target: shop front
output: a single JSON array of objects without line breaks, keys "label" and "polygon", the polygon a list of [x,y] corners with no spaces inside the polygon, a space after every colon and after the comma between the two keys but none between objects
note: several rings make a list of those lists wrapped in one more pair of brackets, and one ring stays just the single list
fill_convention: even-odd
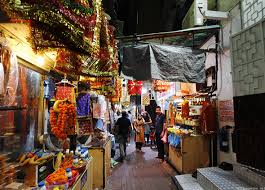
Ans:
[{"label": "shop front", "polygon": [[47,3],[43,1],[29,1],[12,3],[5,1],[0,3],[3,14],[8,17],[8,21],[0,24],[0,139],[0,189],[75,189],[91,190],[97,188],[105,189],[107,178],[110,174],[111,162],[111,140],[112,136],[109,132],[111,123],[110,112],[111,105],[119,100],[121,87],[121,82],[117,76],[118,63],[116,42],[114,38],[114,28],[109,25],[100,0],[96,0],[91,4],[85,1],[67,2],[52,1]]}]

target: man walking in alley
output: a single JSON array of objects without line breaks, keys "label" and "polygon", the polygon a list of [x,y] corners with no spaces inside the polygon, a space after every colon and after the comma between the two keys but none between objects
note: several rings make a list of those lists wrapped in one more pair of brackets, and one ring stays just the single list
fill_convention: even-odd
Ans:
[{"label": "man walking in alley", "polygon": [[126,155],[126,145],[127,139],[130,133],[131,126],[131,122],[130,121],[127,117],[127,114],[124,110],[122,113],[122,117],[117,120],[115,130],[115,135],[117,135],[117,140],[119,144],[120,154],[120,161],[122,162],[124,159]]},{"label": "man walking in alley", "polygon": [[160,161],[164,161],[164,145],[162,139],[161,141],[162,136],[162,132],[163,132],[164,125],[166,121],[165,115],[161,112],[161,108],[162,107],[158,106],[156,108],[156,114],[155,129],[155,133],[157,146],[158,152],[158,157],[156,157],[162,160]]}]

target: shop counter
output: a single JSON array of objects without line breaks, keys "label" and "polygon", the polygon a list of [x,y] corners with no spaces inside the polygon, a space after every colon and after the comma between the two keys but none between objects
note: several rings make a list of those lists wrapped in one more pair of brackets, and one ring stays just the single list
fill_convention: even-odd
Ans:
[{"label": "shop counter", "polygon": [[[67,188],[70,190],[93,190],[93,164],[94,160],[91,156],[86,166],[86,169],[81,174],[80,173],[78,178],[74,184],[71,188]],[[25,184],[21,183],[13,182],[7,186],[7,189],[18,190],[34,190],[38,188],[32,186],[31,187]]]},{"label": "shop counter", "polygon": [[69,189],[74,190],[93,190],[93,164],[94,160],[91,156],[86,167],[86,170],[81,174],[80,175],[76,182],[75,183],[72,188]]},{"label": "shop counter", "polygon": [[89,154],[94,158],[93,161],[93,189],[97,188],[101,188],[104,189],[106,185],[107,179],[107,178],[110,174],[111,170],[111,139],[109,138],[105,139],[107,140],[102,141],[99,145],[90,147],[89,150]]},{"label": "shop counter", "polygon": [[171,145],[169,145],[169,163],[179,172],[183,174],[187,173],[191,173],[195,172],[197,168],[200,168],[209,166],[210,159],[209,156],[209,149],[210,139],[208,136],[200,135],[193,135],[189,136],[185,136],[181,137],[180,144],[177,148]]}]

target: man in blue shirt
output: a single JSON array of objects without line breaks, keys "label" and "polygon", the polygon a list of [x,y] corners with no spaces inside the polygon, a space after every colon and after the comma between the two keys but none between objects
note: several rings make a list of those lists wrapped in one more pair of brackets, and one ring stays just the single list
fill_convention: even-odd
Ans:
[{"label": "man in blue shirt", "polygon": [[164,130],[164,125],[166,121],[166,117],[165,116],[161,111],[161,107],[159,106],[157,106],[156,109],[156,116],[155,129],[155,133],[157,146],[158,152],[158,156],[157,158],[161,159],[163,162],[164,158],[164,145],[162,139],[161,141],[162,136],[163,128]]}]

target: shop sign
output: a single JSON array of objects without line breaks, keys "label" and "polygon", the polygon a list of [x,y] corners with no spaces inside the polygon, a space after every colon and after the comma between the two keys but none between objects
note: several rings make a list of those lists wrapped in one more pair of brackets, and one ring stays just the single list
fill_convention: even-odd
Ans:
[{"label": "shop sign", "polygon": [[234,109],[233,100],[228,100],[224,101],[219,101],[219,109],[220,121],[225,122],[234,122]]},{"label": "shop sign", "polygon": [[157,100],[160,101],[163,99],[166,99],[170,97],[175,95],[176,91],[176,83],[174,82],[170,82],[170,87],[169,91],[160,93],[158,91],[157,96]]}]

